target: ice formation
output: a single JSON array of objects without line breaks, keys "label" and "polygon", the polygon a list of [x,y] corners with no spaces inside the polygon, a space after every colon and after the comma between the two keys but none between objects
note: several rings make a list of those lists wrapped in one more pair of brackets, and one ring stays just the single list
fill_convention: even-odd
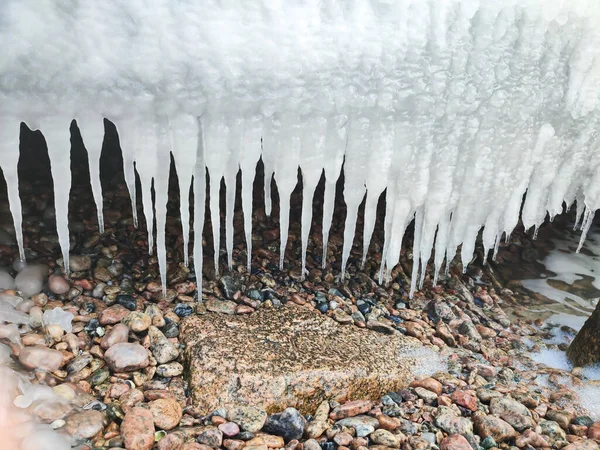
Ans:
[{"label": "ice formation", "polygon": [[[93,191],[102,230],[102,193],[97,176],[104,117],[116,124],[136,223],[135,171],[141,180],[143,206],[152,250],[156,218],[156,247],[164,287],[166,263],[164,240],[169,153],[173,154],[180,181],[184,245],[188,245],[187,193],[193,177],[194,193],[195,270],[199,274],[206,174],[217,270],[221,244],[219,198],[221,179],[226,185],[225,240],[229,267],[233,248],[232,218],[238,170],[242,171],[242,203],[247,246],[251,246],[252,182],[259,157],[265,165],[265,211],[271,211],[271,178],[275,180],[280,198],[281,266],[284,260],[289,220],[289,201],[300,168],[303,182],[302,241],[303,267],[311,220],[311,203],[316,183],[325,174],[323,244],[325,253],[332,218],[334,186],[343,169],[345,182],[342,193],[347,206],[341,268],[343,274],[355,236],[359,205],[365,201],[363,261],[367,256],[378,198],[385,190],[386,210],[381,278],[387,280],[399,258],[404,231],[415,220],[412,291],[423,281],[427,262],[434,253],[435,274],[459,252],[464,266],[470,262],[480,229],[486,252],[494,250],[503,236],[508,237],[521,217],[526,228],[536,227],[576,201],[584,236],[600,203],[600,153],[597,142],[600,96],[600,11],[595,0],[400,0],[308,1],[248,0],[243,2],[108,0],[101,2],[79,2],[3,0],[0,4],[0,42],[4,42],[0,65],[0,164],[5,175],[21,257],[23,253],[17,171],[20,122],[45,135],[53,173],[58,235],[68,272],[69,123],[75,118],[90,158]],[[154,218],[151,189],[156,193]]]}]

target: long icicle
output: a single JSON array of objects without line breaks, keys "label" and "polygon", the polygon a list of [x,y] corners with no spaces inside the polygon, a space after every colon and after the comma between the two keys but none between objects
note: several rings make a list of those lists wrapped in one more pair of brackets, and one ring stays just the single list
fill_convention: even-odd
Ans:
[{"label": "long icicle", "polygon": [[68,208],[71,185],[70,152],[70,132],[69,125],[72,121],[63,117],[52,117],[41,121],[41,129],[47,144],[48,153],[50,160],[52,177],[54,186],[54,198],[57,232],[64,262],[64,267],[66,274],[70,273],[69,261],[70,243],[68,216]]},{"label": "long icicle", "polygon": [[202,234],[204,225],[205,215],[206,185],[205,149],[202,129],[200,119],[197,119],[197,128],[198,132],[196,142],[196,161],[194,167],[193,190],[194,188],[194,217],[193,221],[194,233],[194,243],[193,248],[194,266],[197,288],[197,301],[202,302],[202,284],[203,262],[203,239]]},{"label": "long icicle", "polygon": [[0,162],[0,166],[3,172],[7,186],[7,190],[12,218],[21,261],[25,261],[22,226],[22,207],[19,192],[18,166],[19,156],[20,134],[20,121],[10,117],[0,116],[0,155],[2,155]]},{"label": "long icicle", "polygon": [[105,131],[103,120],[102,116],[93,116],[89,117],[80,117],[76,120],[84,145],[88,154],[88,160],[91,186],[93,196],[97,209],[97,213],[99,232],[104,234],[103,199],[101,182],[100,177],[100,160]]}]

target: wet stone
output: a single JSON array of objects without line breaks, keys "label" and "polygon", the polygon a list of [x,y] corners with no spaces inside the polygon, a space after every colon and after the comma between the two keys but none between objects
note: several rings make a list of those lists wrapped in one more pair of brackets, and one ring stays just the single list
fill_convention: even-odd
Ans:
[{"label": "wet stone", "polygon": [[497,417],[488,415],[489,416],[476,416],[473,421],[475,430],[480,437],[485,438],[489,436],[493,437],[495,441],[500,443],[517,436],[515,429],[505,421]]},{"label": "wet stone", "polygon": [[287,441],[295,439],[301,439],[306,425],[306,420],[299,411],[294,408],[286,408],[283,412],[269,416],[263,429],[266,432],[282,437]]},{"label": "wet stone", "polygon": [[378,420],[376,418],[364,415],[358,415],[360,416],[351,417],[339,420],[335,424],[344,427],[354,428],[356,432],[357,437],[363,437],[367,436],[372,433],[379,424]]},{"label": "wet stone", "polygon": [[147,350],[141,345],[134,343],[119,343],[112,346],[106,351],[104,356],[107,363],[115,372],[125,372],[138,370],[147,367],[149,363],[148,354]]},{"label": "wet stone", "polygon": [[265,411],[259,408],[252,406],[238,406],[227,409],[227,418],[229,421],[237,423],[243,430],[254,433],[262,429],[267,419],[267,415]]},{"label": "wet stone", "polygon": [[134,332],[138,333],[142,332],[146,330],[150,327],[152,323],[152,319],[149,315],[142,312],[136,311],[132,311],[123,318],[122,323],[126,325]]},{"label": "wet stone", "polygon": [[100,325],[104,326],[107,325],[112,325],[121,322],[123,318],[129,314],[129,310],[120,305],[114,305],[107,308],[100,313],[98,317]]},{"label": "wet stone", "polygon": [[104,414],[98,411],[92,410],[87,410],[72,415],[67,418],[64,427],[66,432],[76,439],[88,439],[93,437],[101,431],[104,425]]},{"label": "wet stone", "polygon": [[131,295],[121,294],[122,295],[117,295],[116,299],[116,303],[124,307],[130,311],[134,311],[136,309],[137,305],[136,299],[132,296]]},{"label": "wet stone", "polygon": [[223,437],[223,433],[218,428],[210,427],[199,434],[196,439],[199,444],[203,444],[210,447],[214,449],[218,449],[222,445]]},{"label": "wet stone", "polygon": [[237,291],[241,291],[242,287],[242,280],[240,274],[231,273],[233,274],[227,274],[222,276],[219,281],[220,287],[221,287],[226,298],[231,300]]},{"label": "wet stone", "polygon": [[217,313],[233,315],[235,312],[237,305],[235,302],[227,300],[220,300],[213,298],[211,298],[206,301],[206,310]]},{"label": "wet stone", "polygon": [[171,363],[163,364],[159,365],[156,370],[156,374],[159,376],[169,378],[178,376],[182,374],[184,369],[183,365],[177,362],[169,362]]},{"label": "wet stone", "polygon": [[182,317],[186,317],[192,314],[193,314],[193,309],[191,305],[183,303],[178,303],[173,310],[173,311],[177,316]]},{"label": "wet stone", "polygon": [[176,399],[172,398],[162,398],[150,402],[148,405],[152,414],[155,426],[160,429],[167,430],[171,430],[177,426],[182,417],[182,409]]},{"label": "wet stone", "polygon": [[43,369],[52,372],[56,371],[63,364],[63,354],[59,351],[42,346],[36,346],[34,347],[27,347],[21,350],[19,354],[19,361],[26,369]]},{"label": "wet stone", "polygon": [[179,351],[175,345],[169,341],[161,331],[157,327],[151,326],[148,331],[148,335],[150,342],[150,348],[154,356],[159,364],[164,364],[176,359],[179,355]]},{"label": "wet stone", "polygon": [[232,422],[227,422],[219,425],[218,428],[223,434],[226,437],[232,437],[237,435],[240,433],[240,429],[238,425],[236,423]]},{"label": "wet stone", "polygon": [[139,407],[134,407],[126,414],[121,425],[120,430],[126,450],[150,450],[154,444],[154,436],[155,430],[152,412],[147,409]]},{"label": "wet stone", "polygon": [[121,323],[117,324],[104,335],[101,340],[100,345],[103,349],[107,349],[118,343],[128,342],[129,330],[127,325]]},{"label": "wet stone", "polygon": [[166,338],[174,338],[179,336],[179,327],[177,323],[167,318],[165,318],[165,324],[161,329]]}]

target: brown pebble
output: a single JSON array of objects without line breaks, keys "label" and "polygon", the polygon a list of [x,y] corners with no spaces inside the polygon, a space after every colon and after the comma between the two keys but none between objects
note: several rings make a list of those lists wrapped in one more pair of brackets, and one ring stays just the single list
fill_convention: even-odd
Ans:
[{"label": "brown pebble", "polygon": [[182,417],[182,409],[178,402],[173,398],[163,398],[152,401],[148,405],[152,413],[155,426],[164,430],[170,430],[177,426]]},{"label": "brown pebble", "polygon": [[120,428],[126,450],[150,450],[154,443],[154,436],[155,430],[153,416],[150,410],[136,406],[126,413]]}]

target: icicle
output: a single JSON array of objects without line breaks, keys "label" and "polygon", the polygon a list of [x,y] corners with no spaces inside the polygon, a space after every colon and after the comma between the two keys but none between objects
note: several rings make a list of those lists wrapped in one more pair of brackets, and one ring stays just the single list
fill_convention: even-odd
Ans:
[{"label": "icicle", "polygon": [[62,117],[56,117],[46,118],[41,122],[41,130],[46,141],[51,168],[52,177],[54,186],[54,201],[58,238],[63,256],[65,273],[70,274],[69,263],[70,241],[69,233],[68,212],[68,208],[71,185],[70,156],[70,131],[69,126],[72,120]]},{"label": "icicle", "polygon": [[244,227],[247,250],[247,269],[249,273],[251,268],[252,246],[253,187],[257,164],[261,154],[261,140],[263,125],[263,118],[257,114],[245,120],[242,141],[242,150],[240,159],[241,177],[241,195],[244,220]]},{"label": "icicle", "polygon": [[369,166],[366,178],[366,196],[364,212],[363,237],[363,249],[361,263],[361,268],[364,267],[376,221],[377,205],[380,197],[388,183],[388,175],[390,168],[394,150],[395,130],[394,122],[392,117],[383,117],[375,127],[371,142],[371,153],[369,157]]},{"label": "icicle", "polygon": [[196,154],[198,146],[198,138],[199,132],[197,119],[191,115],[183,114],[179,114],[170,118],[170,123],[172,152],[179,183],[180,203],[180,212],[183,236],[184,258],[184,265],[189,266],[189,238],[190,222],[189,211],[190,207],[189,200],[189,194],[196,161]]},{"label": "icicle", "polygon": [[421,243],[422,230],[424,215],[424,208],[420,208],[416,211],[415,220],[415,228],[413,246],[413,264],[411,280],[411,285],[410,289],[409,298],[413,298],[416,288],[419,271],[420,264],[419,263],[419,258]]},{"label": "icicle", "polygon": [[142,205],[147,227],[149,254],[153,255],[154,239],[154,211],[152,199],[152,190],[153,180],[157,170],[157,163],[158,139],[156,125],[154,117],[149,117],[140,123],[134,124],[135,140],[134,154],[135,167],[139,177],[142,191]]},{"label": "icicle", "polygon": [[136,138],[136,126],[134,122],[130,120],[125,120],[121,122],[121,126],[119,126],[115,123],[119,137],[119,142],[123,160],[124,177],[130,196],[134,227],[138,228],[138,220],[136,194],[135,158]]},{"label": "icicle", "polygon": [[202,302],[202,285],[203,263],[203,250],[202,245],[203,241],[202,234],[204,225],[205,213],[206,187],[205,148],[201,124],[197,124],[198,134],[196,140],[197,144],[196,155],[196,162],[194,168],[194,219],[193,223],[194,231],[194,244],[193,248],[194,262],[194,266],[197,288],[197,301]]},{"label": "icicle", "polygon": [[301,137],[302,133],[300,120],[298,116],[290,113],[272,121],[271,126],[271,142],[266,141],[265,146],[272,145],[275,151],[275,171],[274,175],[279,195],[280,220],[280,255],[279,268],[283,270],[283,266],[288,237],[290,208],[290,197],[298,181],[298,168],[300,160],[301,144]]},{"label": "icicle", "polygon": [[327,120],[323,117],[315,117],[309,119],[305,125],[302,140],[302,152],[300,166],[302,173],[303,190],[302,197],[301,231],[302,263],[301,276],[303,280],[306,270],[306,257],[308,242],[312,221],[313,199],[316,187],[322,175],[323,159],[325,155],[324,151],[327,128]]},{"label": "icicle", "polygon": [[341,279],[345,274],[346,266],[353,244],[354,240],[357,216],[359,206],[362,201],[365,194],[365,177],[369,151],[371,140],[371,124],[369,119],[365,117],[357,117],[352,120],[350,125],[344,167],[344,199],[347,211],[344,232],[344,240],[342,252],[341,271]]},{"label": "icicle", "polygon": [[262,158],[264,170],[264,193],[265,213],[267,217],[271,217],[272,207],[272,201],[271,184],[273,179],[276,154],[276,150],[271,144],[265,145],[265,139],[269,140],[270,138],[269,134],[272,130],[273,124],[276,120],[273,116],[265,118],[265,134],[262,139]]},{"label": "icicle", "polygon": [[167,271],[166,248],[166,225],[168,193],[170,166],[170,156],[172,149],[167,117],[161,116],[157,117],[156,132],[157,145],[156,164],[156,170],[154,180],[155,203],[156,219],[156,231],[157,255],[163,295],[166,295],[167,287],[167,282],[166,275]]},{"label": "icicle", "polygon": [[395,208],[396,204],[395,197],[396,192],[394,186],[388,186],[386,193],[386,208],[384,226],[384,243],[378,277],[378,282],[382,285],[384,277],[387,259],[391,241],[392,230],[392,226],[395,214]]},{"label": "icicle", "polygon": [[232,268],[233,240],[234,231],[233,227],[234,211],[236,192],[237,175],[239,170],[239,162],[242,145],[243,125],[243,120],[240,118],[236,118],[230,121],[229,146],[229,160],[224,169],[224,177],[226,192],[226,212],[225,216],[226,236],[227,263],[230,271]]},{"label": "icicle", "polygon": [[576,231],[579,224],[582,220],[584,214],[585,208],[585,204],[583,198],[580,196],[578,196],[576,202],[576,215],[575,222],[573,227],[573,231]]},{"label": "icicle", "polygon": [[496,262],[496,260],[499,248],[500,242],[501,242],[502,234],[503,233],[499,232],[496,238],[495,245],[494,243],[494,248],[493,252],[492,261]]},{"label": "icicle", "polygon": [[347,143],[347,135],[346,126],[348,119],[346,115],[339,115],[328,119],[328,125],[325,143],[324,154],[324,169],[325,179],[323,209],[322,236],[323,244],[322,267],[325,268],[327,259],[327,248],[330,229],[333,217],[336,185],[340,175]]},{"label": "icicle", "polygon": [[[438,226],[435,242],[434,271],[434,276],[433,285],[436,286],[439,274],[445,258],[446,249],[448,238],[448,234],[450,219],[449,214],[444,214]],[[446,264],[448,265],[451,263],[447,260]]]},{"label": "icicle", "polygon": [[583,218],[582,225],[581,230],[582,228],[582,232],[579,243],[575,253],[579,253],[585,242],[586,237],[589,230],[593,221],[596,212],[586,207]]},{"label": "icicle", "polygon": [[213,240],[215,275],[219,275],[220,237],[220,186],[225,170],[225,165],[228,161],[230,149],[230,129],[224,115],[217,115],[205,114],[202,118],[202,130],[204,142],[205,160],[209,175],[209,205],[213,236]]},{"label": "icicle", "polygon": [[18,172],[17,168],[19,159],[20,131],[20,127],[21,123],[18,119],[0,116],[0,156],[0,166],[3,172],[7,186],[7,190],[12,218],[21,261],[25,261],[25,255],[23,242],[22,223],[22,208],[19,193],[19,187]]},{"label": "icicle", "polygon": [[91,185],[94,200],[96,204],[99,232],[104,233],[103,205],[102,188],[100,178],[100,160],[104,137],[105,130],[102,116],[91,116],[89,117],[80,117],[76,120],[83,142],[88,154],[88,159]]}]

